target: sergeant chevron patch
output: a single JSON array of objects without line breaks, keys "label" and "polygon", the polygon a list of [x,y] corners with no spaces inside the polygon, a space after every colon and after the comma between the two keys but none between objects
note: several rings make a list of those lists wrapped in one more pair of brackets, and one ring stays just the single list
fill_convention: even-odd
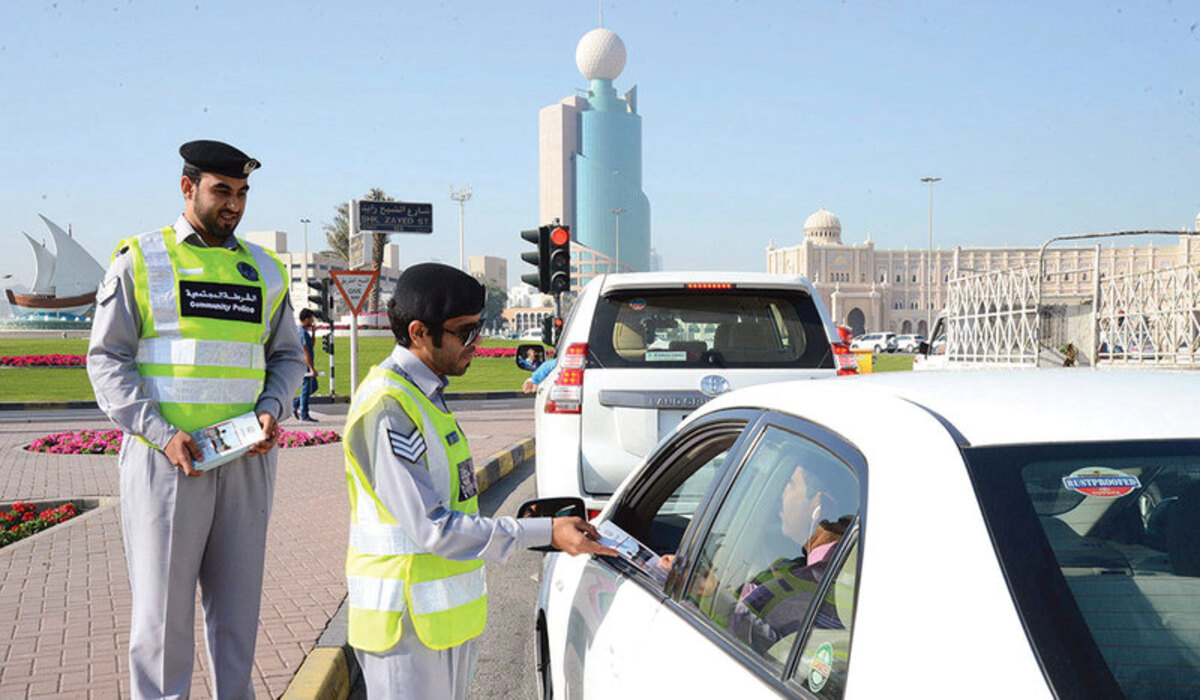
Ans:
[{"label": "sergeant chevron patch", "polygon": [[387,428],[390,445],[394,455],[411,462],[417,462],[426,452],[426,444],[419,430],[415,426],[409,435],[404,435]]}]

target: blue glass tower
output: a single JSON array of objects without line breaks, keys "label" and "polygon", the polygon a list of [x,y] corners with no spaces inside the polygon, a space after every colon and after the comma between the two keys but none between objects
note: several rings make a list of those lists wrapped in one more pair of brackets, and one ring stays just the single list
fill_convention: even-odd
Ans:
[{"label": "blue glass tower", "polygon": [[[577,45],[576,64],[591,85],[585,99],[571,98],[541,111],[542,217],[557,217],[571,225],[576,242],[618,263],[620,271],[646,271],[650,269],[650,204],[642,189],[642,140],[641,119],[636,110],[636,88],[620,96],[612,83],[624,68],[626,57],[624,44],[616,34],[602,27],[588,32]],[[593,271],[617,270],[617,265],[602,265]],[[584,278],[590,270],[579,270]]]}]

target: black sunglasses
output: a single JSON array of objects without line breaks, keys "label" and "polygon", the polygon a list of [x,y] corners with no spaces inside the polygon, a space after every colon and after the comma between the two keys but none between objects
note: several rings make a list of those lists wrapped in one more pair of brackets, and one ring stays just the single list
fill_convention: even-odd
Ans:
[{"label": "black sunglasses", "polygon": [[481,316],[479,322],[463,329],[457,330],[451,330],[443,327],[444,331],[455,336],[461,341],[464,346],[468,346],[476,342],[479,338],[486,322],[486,316]]}]

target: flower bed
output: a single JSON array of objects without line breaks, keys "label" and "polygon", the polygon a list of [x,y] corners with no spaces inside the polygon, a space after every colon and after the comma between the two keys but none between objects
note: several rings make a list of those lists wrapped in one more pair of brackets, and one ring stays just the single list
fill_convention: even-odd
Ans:
[{"label": "flower bed", "polygon": [[[25,448],[30,451],[44,452],[56,454],[118,454],[123,436],[122,430],[117,429],[99,431],[89,430],[72,431],[50,434],[36,439]],[[281,429],[278,445],[281,449],[333,443],[341,440],[340,434],[330,430],[300,431]]]},{"label": "flower bed", "polygon": [[[517,347],[478,347],[475,352],[475,356],[479,357],[498,358],[512,358],[516,356]],[[546,354],[547,357],[553,357],[554,353],[553,349],[547,349]]]},{"label": "flower bed", "polygon": [[78,515],[77,507],[72,503],[66,503],[59,506],[45,509],[39,513],[35,506],[28,502],[17,502],[6,511],[0,509],[0,548],[34,534]]},{"label": "flower bed", "polygon": [[342,437],[333,430],[315,430],[310,432],[281,429],[279,443],[280,448],[302,447],[340,442]]},{"label": "flower bed", "polygon": [[51,354],[49,355],[34,355],[0,356],[0,366],[15,367],[82,367],[86,365],[86,355]]}]

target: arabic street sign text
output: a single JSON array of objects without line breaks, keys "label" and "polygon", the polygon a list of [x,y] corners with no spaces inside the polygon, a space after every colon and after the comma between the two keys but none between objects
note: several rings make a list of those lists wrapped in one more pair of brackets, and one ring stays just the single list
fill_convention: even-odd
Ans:
[{"label": "arabic street sign text", "polygon": [[364,200],[357,202],[355,214],[357,223],[355,230],[362,232],[378,232],[428,234],[432,234],[432,203],[393,202]]}]

